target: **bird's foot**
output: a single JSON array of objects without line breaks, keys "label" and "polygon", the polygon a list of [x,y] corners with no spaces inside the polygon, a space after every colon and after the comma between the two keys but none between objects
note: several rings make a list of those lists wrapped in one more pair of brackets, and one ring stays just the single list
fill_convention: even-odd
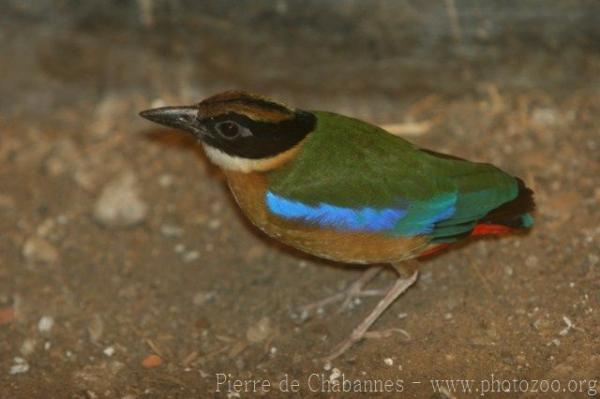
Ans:
[{"label": "bird's foot", "polygon": [[305,312],[312,312],[336,302],[342,301],[339,311],[340,313],[351,306],[356,300],[362,297],[373,296],[384,296],[389,290],[389,288],[383,289],[364,289],[384,268],[380,266],[372,266],[365,270],[359,279],[354,282],[347,288],[333,295],[313,303],[300,307],[300,311]]},{"label": "bird's foot", "polygon": [[365,338],[379,338],[388,336],[393,332],[400,332],[408,337],[408,333],[400,329],[391,329],[380,332],[368,332],[369,328],[394,301],[411,286],[414,284],[418,276],[416,269],[408,279],[399,278],[369,315],[359,324],[345,340],[338,344],[332,353],[322,360],[330,361],[340,356],[355,344]]}]

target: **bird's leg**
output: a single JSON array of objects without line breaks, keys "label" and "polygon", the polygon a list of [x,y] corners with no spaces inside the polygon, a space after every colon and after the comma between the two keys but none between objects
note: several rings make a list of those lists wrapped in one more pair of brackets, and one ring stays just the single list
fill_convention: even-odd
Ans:
[{"label": "bird's leg", "polygon": [[363,288],[367,285],[383,270],[384,266],[371,266],[362,273],[359,279],[352,283],[348,288],[329,297],[323,299],[317,302],[305,305],[300,308],[303,311],[312,311],[323,307],[338,301],[343,301],[339,311],[341,311],[347,308],[353,300],[360,297],[369,296],[384,295],[387,291],[382,292],[382,290],[364,290]]},{"label": "bird's leg", "polygon": [[352,332],[349,337],[336,346],[332,354],[323,359],[327,361],[333,360],[342,354],[356,343],[364,338],[368,330],[372,325],[395,300],[411,286],[414,284],[418,276],[416,268],[408,278],[402,278],[399,271],[397,269],[399,276],[396,281],[386,294],[372,311]]}]

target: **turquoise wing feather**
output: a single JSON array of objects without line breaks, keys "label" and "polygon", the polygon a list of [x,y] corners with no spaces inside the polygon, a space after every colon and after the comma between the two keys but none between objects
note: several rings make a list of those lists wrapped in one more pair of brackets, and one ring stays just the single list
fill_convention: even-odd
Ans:
[{"label": "turquoise wing feather", "polygon": [[370,124],[336,114],[316,112],[318,121],[316,130],[308,136],[298,156],[283,167],[269,174],[269,190],[265,200],[271,212],[281,217],[343,230],[360,231],[376,231],[395,236],[429,235],[433,238],[454,236],[470,231],[478,221],[492,210],[518,196],[517,180],[492,165],[470,162],[420,149],[406,141]]}]

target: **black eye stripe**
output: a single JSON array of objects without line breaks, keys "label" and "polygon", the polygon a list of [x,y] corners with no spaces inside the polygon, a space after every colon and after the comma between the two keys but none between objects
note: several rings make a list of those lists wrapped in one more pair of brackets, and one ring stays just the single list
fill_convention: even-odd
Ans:
[{"label": "black eye stripe", "polygon": [[[251,159],[257,159],[276,155],[294,146],[313,130],[316,124],[316,116],[310,112],[296,111],[294,118],[276,122],[255,121],[243,115],[232,112],[207,118],[199,122],[205,124],[215,137],[204,138],[206,142],[228,154]],[[229,136],[220,131],[219,127],[228,122],[238,124],[238,134]]]}]

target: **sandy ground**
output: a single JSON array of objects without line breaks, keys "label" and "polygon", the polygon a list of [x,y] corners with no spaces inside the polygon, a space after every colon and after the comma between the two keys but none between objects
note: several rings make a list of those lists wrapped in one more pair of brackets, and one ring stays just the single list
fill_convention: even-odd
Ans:
[{"label": "sandy ground", "polygon": [[[386,337],[364,341],[330,364],[319,361],[376,305],[377,298],[367,298],[340,314],[334,305],[306,315],[299,307],[332,294],[354,281],[362,271],[304,256],[267,239],[245,221],[228,193],[224,180],[191,139],[172,131],[158,129],[137,116],[137,112],[152,105],[197,100],[232,82],[225,79],[181,92],[174,89],[107,91],[91,97],[89,85],[76,83],[92,67],[84,56],[67,72],[40,47],[34,61],[23,61],[24,71],[17,72],[19,49],[6,46],[9,72],[21,77],[4,81],[3,102],[11,89],[22,101],[5,108],[0,118],[0,398],[72,397],[77,398],[336,397],[334,381],[351,380],[354,391],[378,390],[381,397],[458,398],[468,396],[509,397],[497,391],[503,388],[522,397],[583,397],[600,395],[600,309],[600,95],[597,84],[569,89],[503,87],[499,82],[482,81],[452,95],[432,89],[407,101],[395,93],[366,92],[360,98],[346,96],[343,91],[281,90],[281,98],[299,107],[338,111],[381,124],[397,124],[419,145],[475,160],[491,162],[523,178],[535,191],[538,206],[535,228],[527,235],[478,241],[422,262],[420,281],[386,312],[374,327],[379,330],[402,329]],[[462,392],[463,386],[436,385],[435,380],[472,380],[471,395]],[[236,379],[271,385],[265,388],[227,386]],[[152,76],[164,76],[165,64],[148,62],[143,70],[162,70]],[[597,78],[598,59],[581,69]],[[392,276],[384,273],[372,285],[384,288]],[[71,75],[75,85],[61,87],[62,74]],[[178,85],[185,81],[185,67],[176,70]],[[31,71],[31,82],[22,77]]]}]

